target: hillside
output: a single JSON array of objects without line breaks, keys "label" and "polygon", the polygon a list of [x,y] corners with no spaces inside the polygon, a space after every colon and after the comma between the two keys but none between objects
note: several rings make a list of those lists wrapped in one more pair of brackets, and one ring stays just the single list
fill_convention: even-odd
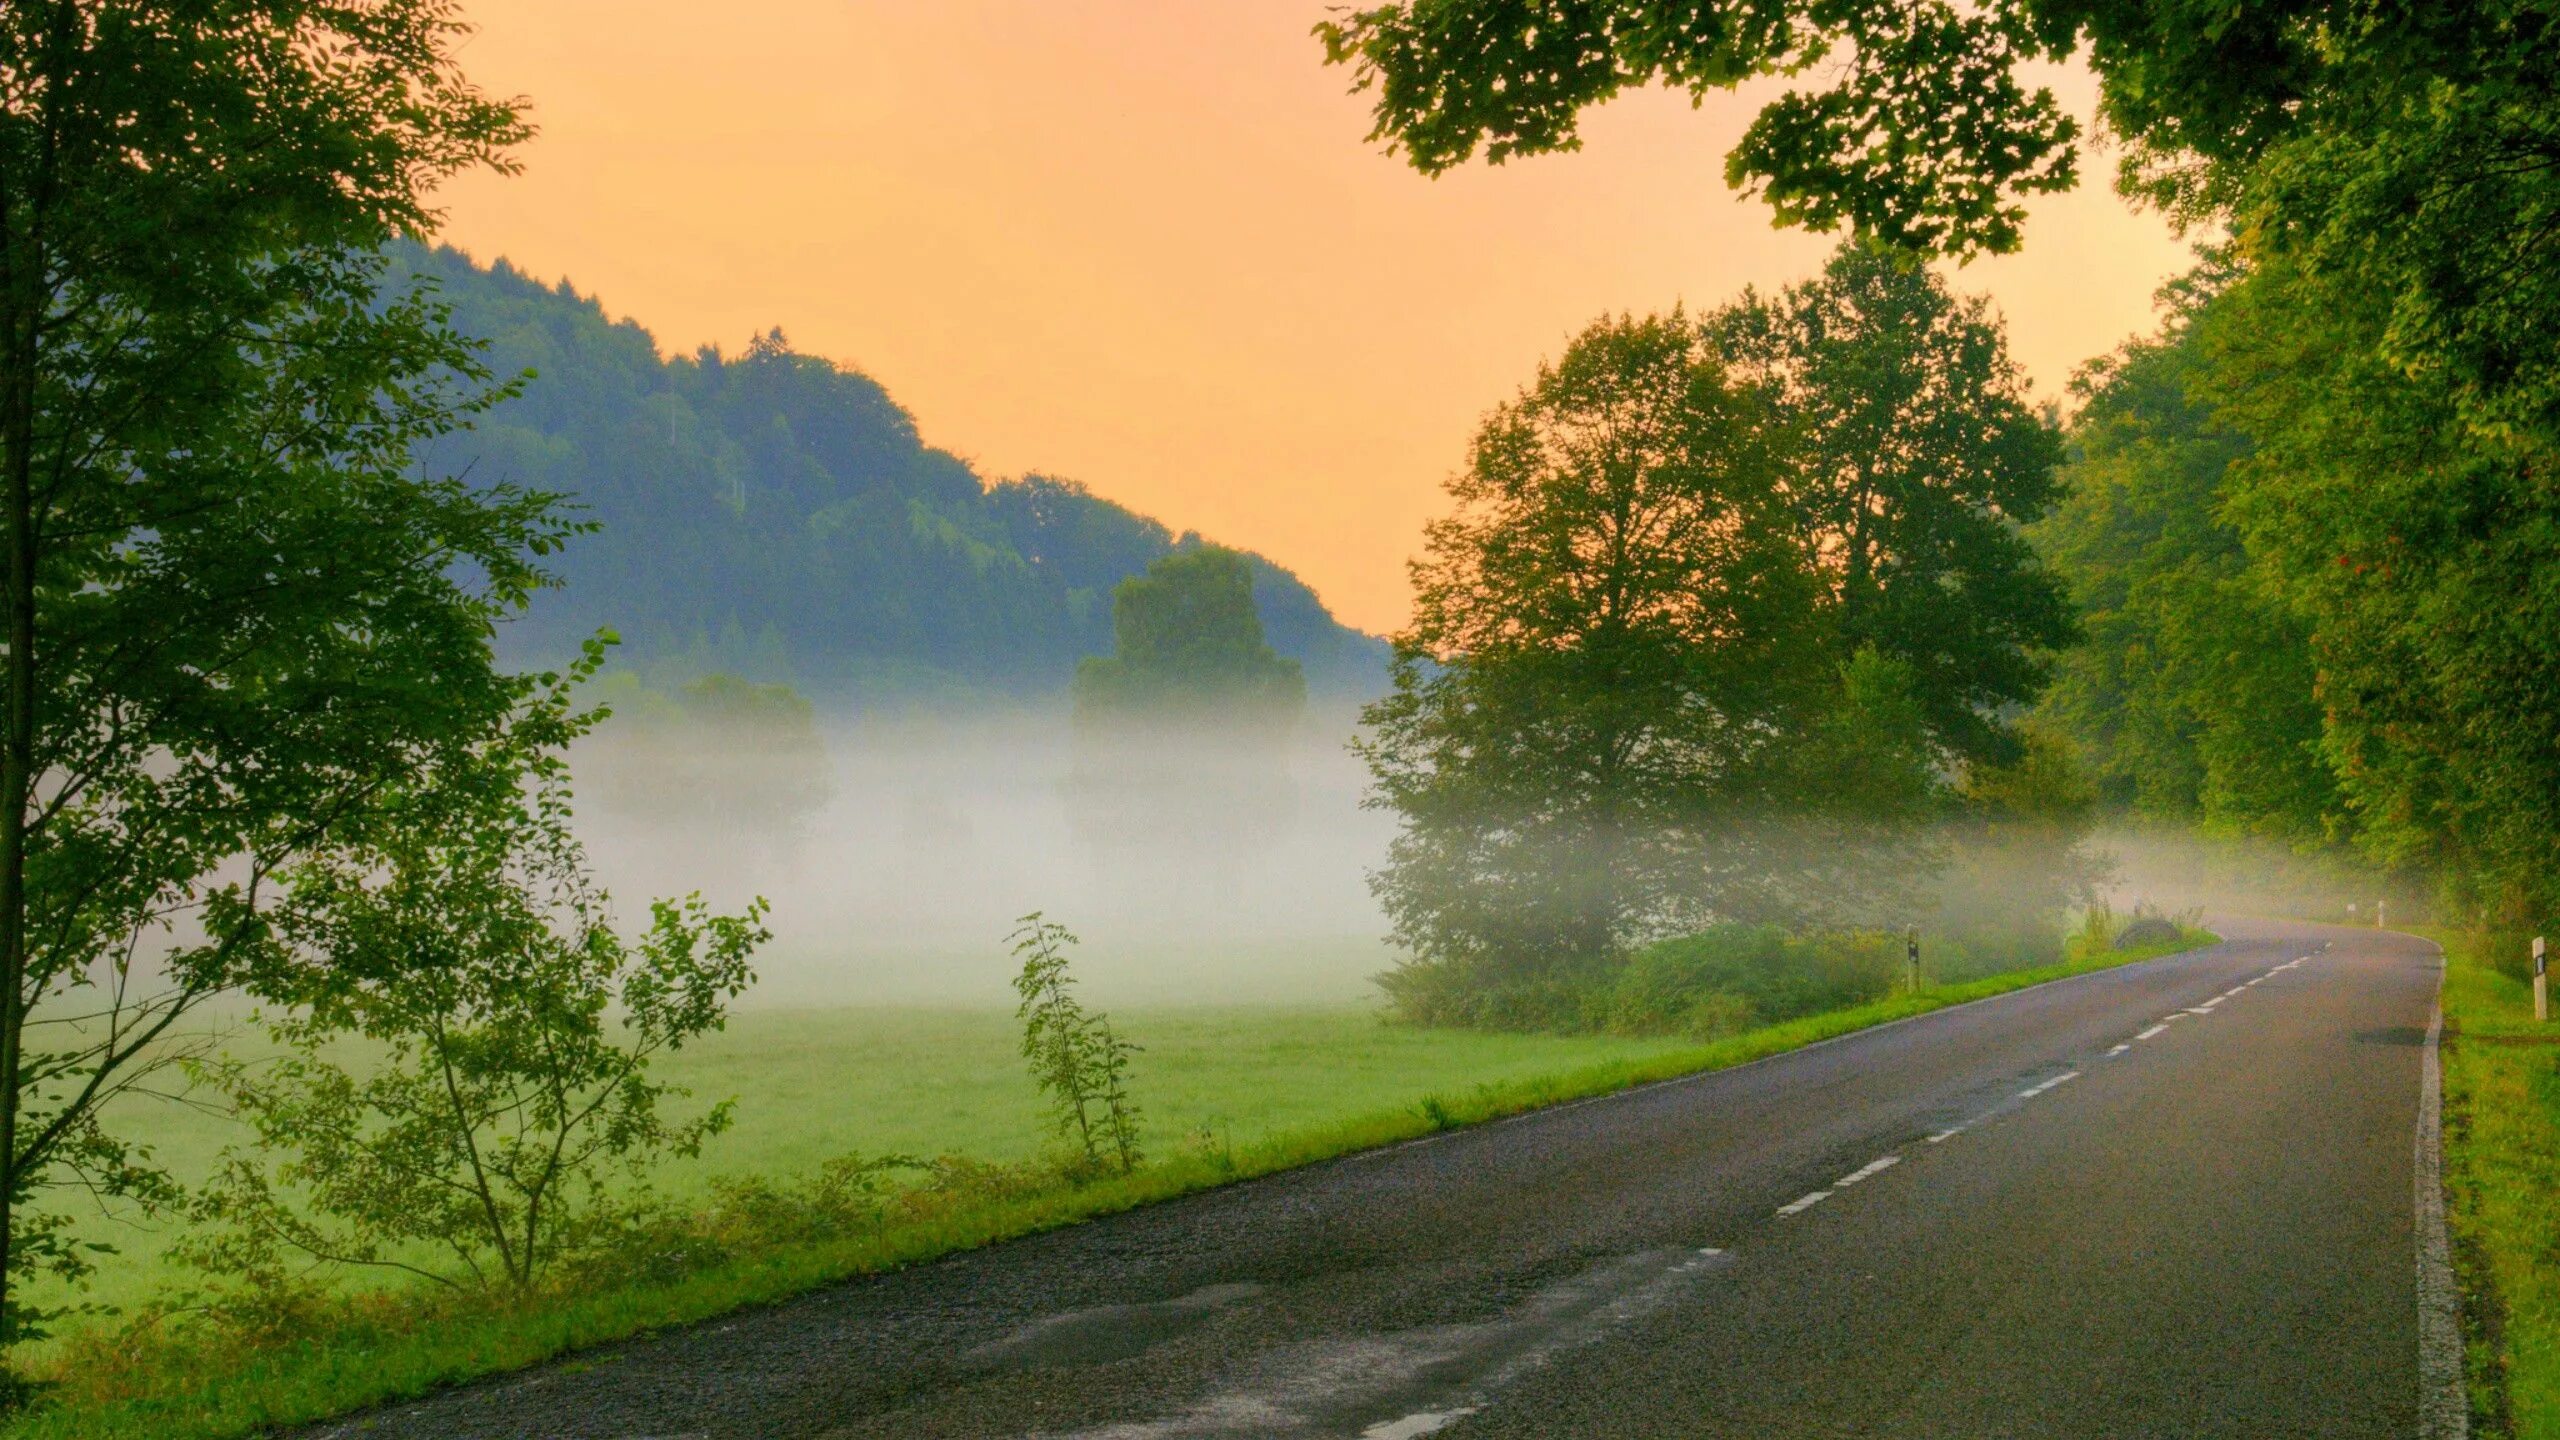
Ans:
[{"label": "hillside", "polygon": [[[405,248],[395,258],[400,271],[432,278],[452,304],[457,327],[490,343],[489,360],[500,375],[535,372],[522,394],[421,457],[432,468],[569,494],[599,528],[557,560],[563,588],[544,595],[505,640],[513,659],[552,660],[601,627],[621,633],[621,661],[671,678],[716,669],[790,683],[815,696],[849,703],[1035,696],[1062,691],[1080,657],[1110,649],[1110,588],[1173,549],[1201,542],[1064,481],[1036,475],[992,484],[958,457],[923,443],[914,418],[868,375],[791,349],[778,329],[731,356],[713,348],[667,360],[643,327],[609,319],[596,298],[534,280],[502,261],[484,268],[457,250]],[[1365,697],[1383,686],[1384,642],[1337,623],[1315,593],[1289,571],[1254,555],[1256,604],[1274,649],[1301,662],[1316,694]]]}]

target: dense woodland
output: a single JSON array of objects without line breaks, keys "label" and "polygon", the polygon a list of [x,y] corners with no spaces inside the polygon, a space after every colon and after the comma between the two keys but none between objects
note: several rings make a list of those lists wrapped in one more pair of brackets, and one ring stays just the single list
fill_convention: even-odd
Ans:
[{"label": "dense woodland", "polygon": [[[610,319],[597,299],[533,280],[501,260],[485,268],[455,250],[396,246],[393,283],[431,277],[460,334],[488,341],[484,362],[498,375],[531,377],[468,430],[444,435],[423,451],[424,468],[566,497],[595,530],[572,541],[553,561],[559,583],[506,628],[504,646],[516,660],[559,661],[600,628],[621,636],[617,660],[673,684],[713,671],[792,686],[816,698],[860,703],[1052,694],[1066,689],[1079,659],[1111,648],[1113,587],[1170,552],[1202,543],[1060,479],[1037,475],[991,484],[959,457],[923,442],[914,418],[868,375],[792,349],[777,330],[730,355],[712,347],[668,360],[638,324]],[[1316,694],[1366,697],[1383,682],[1385,645],[1337,623],[1307,585],[1269,561],[1250,555],[1257,607],[1272,646],[1301,664]]]}]

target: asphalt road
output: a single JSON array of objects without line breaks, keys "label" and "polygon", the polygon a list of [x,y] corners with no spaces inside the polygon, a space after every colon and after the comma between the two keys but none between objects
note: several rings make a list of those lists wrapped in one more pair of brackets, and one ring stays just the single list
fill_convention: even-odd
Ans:
[{"label": "asphalt road", "polygon": [[900,1437],[1630,1437],[2409,1437],[2422,1435],[2418,1130],[2439,964],[2431,945],[2369,931],[2229,920],[2215,948],[2015,993],[1741,1068],[1384,1150],[822,1291],[781,1305],[367,1416],[315,1434],[459,1437]]}]

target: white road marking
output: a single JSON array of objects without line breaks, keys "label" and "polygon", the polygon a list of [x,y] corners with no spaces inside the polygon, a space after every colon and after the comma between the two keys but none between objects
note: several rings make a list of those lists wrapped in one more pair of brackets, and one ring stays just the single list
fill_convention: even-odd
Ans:
[{"label": "white road marking", "polygon": [[2107,1052],[2109,1058],[2128,1052],[2131,1047],[2130,1043],[2120,1043]]},{"label": "white road marking", "polygon": [[2135,1038],[2139,1040],[2147,1040],[2165,1032],[2167,1025],[2163,1023],[2154,1025],[2138,1034]]},{"label": "white road marking", "polygon": [[2236,986],[2222,994],[2221,999],[2227,999],[2237,995],[2246,987],[2245,986]]},{"label": "white road marking", "polygon": [[2189,1008],[2185,1013],[2197,1015],[2208,1015],[2220,1001],[2208,1001],[2202,1005]]},{"label": "white road marking", "polygon": [[1360,1440],[1420,1440],[1476,1412],[1477,1406],[1462,1406],[1448,1411],[1422,1412],[1374,1425],[1360,1432]]},{"label": "white road marking", "polygon": [[2081,1072],[2071,1071],[2042,1082],[2026,1090],[2019,1092],[2019,1098],[2033,1098],[2061,1084],[2078,1077]]},{"label": "white road marking", "polygon": [[1935,1133],[1927,1137],[1927,1143],[1938,1144],[1963,1132],[1968,1126],[1960,1125],[1955,1127]]},{"label": "white road marking", "polygon": [[1902,1157],[1898,1155],[1888,1155],[1875,1160],[1834,1182],[1834,1190],[1843,1189],[1856,1184],[1898,1163]]},{"label": "white road marking", "polygon": [[1829,1197],[1832,1192],[1825,1190],[1818,1190],[1778,1208],[1776,1214],[1781,1217],[1792,1216]]}]

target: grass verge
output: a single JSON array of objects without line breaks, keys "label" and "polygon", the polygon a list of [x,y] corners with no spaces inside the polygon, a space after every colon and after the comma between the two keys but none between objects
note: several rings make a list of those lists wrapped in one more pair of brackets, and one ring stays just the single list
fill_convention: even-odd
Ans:
[{"label": "grass verge", "polygon": [[1372,1148],[1659,1081],[1745,1064],[1861,1030],[2032,986],[2215,943],[2208,932],[2190,930],[2174,942],[1921,990],[1693,1046],[1524,1077],[1435,1091],[1396,1108],[1230,1146],[1188,1146],[1127,1176],[991,1197],[906,1215],[863,1235],[801,1238],[740,1253],[665,1283],[628,1282],[581,1293],[545,1293],[511,1304],[436,1299],[412,1294],[327,1298],[262,1342],[181,1325],[104,1337],[65,1356],[66,1377],[49,1401],[0,1431],[10,1440],[114,1436],[122,1440],[207,1440],[252,1435],[421,1395],[440,1386],[537,1364],[573,1351],[777,1300],[849,1277],[887,1270]]},{"label": "grass verge", "polygon": [[2448,959],[2443,988],[2443,1136],[2447,1215],[2463,1304],[2467,1378],[2477,1434],[2523,1440],[2560,1440],[2560,1245],[2555,1245],[2550,1198],[2560,1191],[2560,1024],[2536,1025],[2522,937],[2420,931],[2442,944]]}]

